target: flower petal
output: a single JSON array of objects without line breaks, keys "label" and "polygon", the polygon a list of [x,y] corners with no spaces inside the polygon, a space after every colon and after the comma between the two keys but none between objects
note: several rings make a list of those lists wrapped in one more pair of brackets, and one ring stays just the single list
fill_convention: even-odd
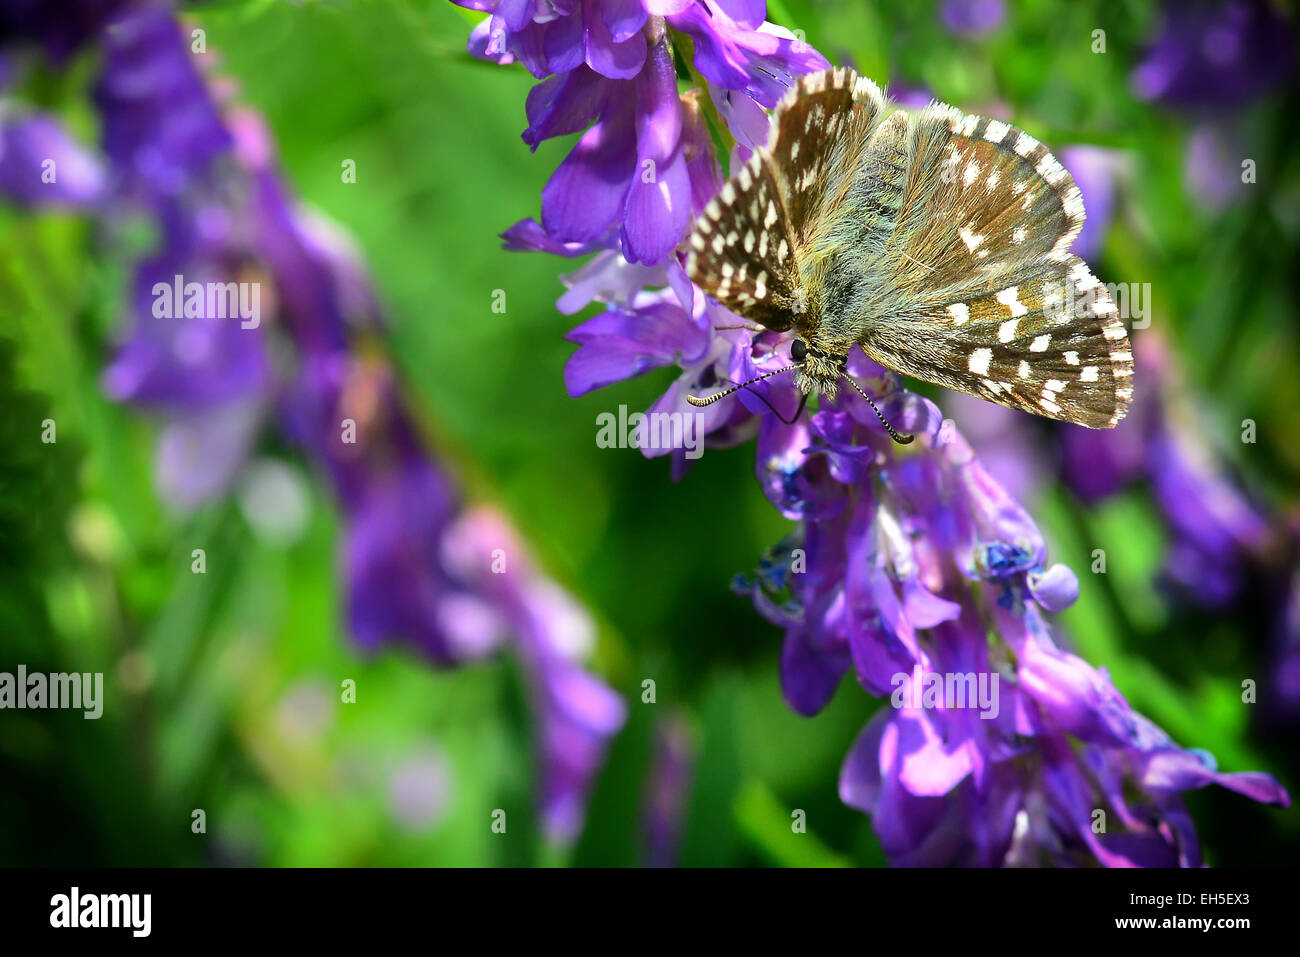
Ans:
[{"label": "flower petal", "polygon": [[589,242],[603,236],[624,211],[628,184],[635,162],[635,147],[630,116],[608,108],[604,117],[585,134],[551,177],[542,191],[542,222],[549,235],[562,242]]}]

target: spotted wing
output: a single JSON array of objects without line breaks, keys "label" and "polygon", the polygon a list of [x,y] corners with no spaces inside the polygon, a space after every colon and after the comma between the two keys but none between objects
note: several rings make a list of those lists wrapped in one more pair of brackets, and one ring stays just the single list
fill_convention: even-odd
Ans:
[{"label": "spotted wing", "polygon": [[1082,198],[1068,171],[1031,135],[1000,121],[969,114],[935,103],[914,116],[909,133],[908,171],[893,235],[878,259],[889,275],[888,289],[911,304],[947,305],[973,293],[1001,290],[1024,274],[1036,272],[1043,261],[1063,263],[1085,220]]},{"label": "spotted wing", "polygon": [[1095,428],[1113,428],[1124,415],[1132,397],[1133,359],[1129,340],[1110,293],[1077,256],[1060,261],[1040,259],[1035,272],[1023,268],[1016,283],[996,291],[972,293],[947,305],[936,315],[902,319],[868,346],[872,355],[900,373],[1038,415]]},{"label": "spotted wing", "polygon": [[799,258],[851,180],[850,169],[859,158],[868,132],[884,107],[883,96],[872,82],[844,68],[803,76],[778,106],[767,145],[755,152],[705,209],[692,231],[687,269],[689,277],[709,295],[736,312],[775,330],[788,330],[808,308],[800,291]]},{"label": "spotted wing", "polygon": [[910,162],[894,231],[873,266],[884,278],[871,309],[881,320],[868,324],[867,350],[898,372],[1040,415],[1096,428],[1112,427],[1123,417],[1132,396],[1133,363],[1129,340],[1109,291],[1069,249],[1084,224],[1083,202],[1071,176],[1039,141],[1008,124],[934,104],[914,116],[908,133]]}]

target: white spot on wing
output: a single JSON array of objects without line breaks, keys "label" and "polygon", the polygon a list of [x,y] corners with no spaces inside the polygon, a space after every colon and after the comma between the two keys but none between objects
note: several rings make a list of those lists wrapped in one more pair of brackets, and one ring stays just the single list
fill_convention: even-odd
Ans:
[{"label": "white spot on wing", "polygon": [[1010,129],[1009,125],[997,120],[990,120],[985,131],[985,137],[988,141],[996,144],[1001,142]]},{"label": "white spot on wing", "polygon": [[1022,131],[1019,135],[1013,147],[1016,153],[1022,157],[1026,157],[1036,149],[1040,144],[1034,137]]},{"label": "white spot on wing", "polygon": [[1012,286],[998,293],[996,297],[997,301],[1008,308],[1012,317],[1019,317],[1028,313],[1028,308],[1018,300],[1018,286]]}]

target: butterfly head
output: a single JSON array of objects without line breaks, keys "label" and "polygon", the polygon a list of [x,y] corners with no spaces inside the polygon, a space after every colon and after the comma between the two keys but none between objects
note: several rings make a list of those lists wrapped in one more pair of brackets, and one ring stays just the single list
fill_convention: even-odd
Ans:
[{"label": "butterfly head", "polygon": [[799,337],[791,343],[791,358],[796,363],[795,380],[797,388],[805,395],[815,390],[833,400],[837,392],[840,378],[846,374],[846,357],[809,343]]}]

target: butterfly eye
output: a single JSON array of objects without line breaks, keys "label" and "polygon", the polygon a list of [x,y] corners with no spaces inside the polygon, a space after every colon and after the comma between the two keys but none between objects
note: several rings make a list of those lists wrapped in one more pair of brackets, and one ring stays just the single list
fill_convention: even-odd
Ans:
[{"label": "butterfly eye", "polygon": [[808,351],[806,343],[801,339],[794,339],[791,346],[791,353],[792,359],[796,362],[800,362],[804,361],[807,355]]}]

